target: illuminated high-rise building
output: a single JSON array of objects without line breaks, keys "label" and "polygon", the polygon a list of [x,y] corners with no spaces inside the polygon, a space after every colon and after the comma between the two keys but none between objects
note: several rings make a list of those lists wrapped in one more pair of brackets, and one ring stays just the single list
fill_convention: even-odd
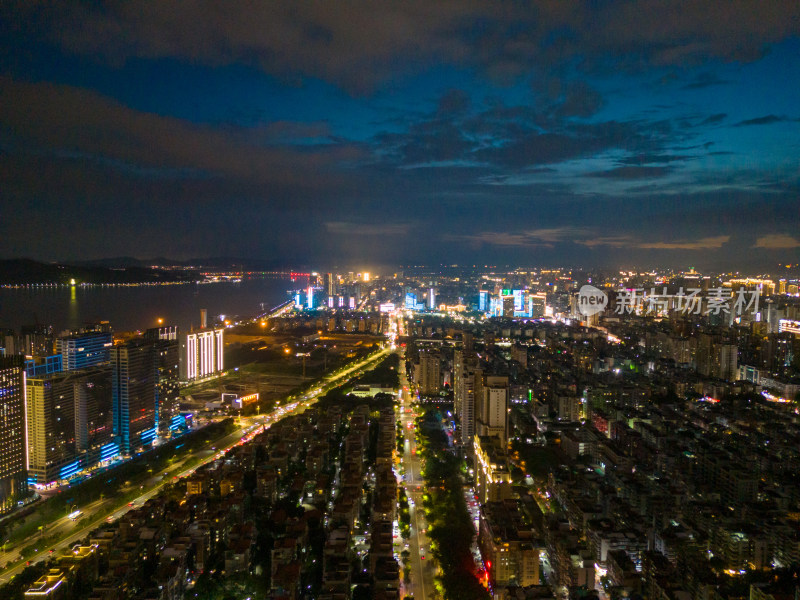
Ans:
[{"label": "illuminated high-rise building", "polygon": [[99,365],[108,362],[110,358],[110,350],[113,345],[112,334],[107,331],[93,331],[62,337],[57,340],[57,352],[63,355],[63,367],[65,371],[85,368]]},{"label": "illuminated high-rise building", "polygon": [[478,501],[481,505],[491,502],[500,501],[511,498],[512,492],[511,479],[506,448],[497,437],[476,435],[474,439],[475,471],[475,477],[476,483],[475,490]]},{"label": "illuminated high-rise building", "polygon": [[489,312],[490,316],[498,317],[503,315],[503,301],[502,297],[493,295],[489,297]]},{"label": "illuminated high-rise building", "polygon": [[507,423],[508,417],[508,398],[509,394],[508,377],[502,376],[487,376],[484,383],[480,403],[480,411],[478,417],[478,435],[485,436],[492,436],[500,438],[502,446],[506,444],[508,427]]},{"label": "illuminated high-rise building", "polygon": [[439,393],[441,376],[440,371],[440,358],[438,352],[432,351],[428,351],[420,354],[420,379],[418,383],[421,393],[427,395],[434,395]]},{"label": "illuminated high-rise building", "polygon": [[114,437],[113,428],[113,406],[112,369],[111,365],[105,365],[100,367],[89,369],[75,375],[73,389],[75,396],[75,441],[78,451],[86,453],[89,466],[114,457],[119,451],[119,446]]},{"label": "illuminated high-rise building", "polygon": [[20,354],[24,353],[22,350],[22,344],[21,337],[12,329],[2,329],[0,332],[0,356],[9,356],[15,354]]},{"label": "illuminated high-rise building", "polygon": [[112,351],[112,384],[114,415],[114,431],[120,443],[120,450],[125,454],[133,454],[138,448],[150,446],[157,435],[158,387],[158,355],[157,342],[149,340],[136,339],[114,347]]},{"label": "illuminated high-rise building", "polygon": [[189,381],[210,376],[223,371],[223,336],[224,328],[216,327],[190,333],[180,336],[181,341],[180,350],[180,380]]},{"label": "illuminated high-rise building", "polygon": [[331,297],[336,296],[337,292],[337,281],[335,276],[331,273],[326,273],[324,279],[325,289],[328,296]]},{"label": "illuminated high-rise building", "polygon": [[0,514],[10,511],[20,499],[27,495],[27,434],[25,410],[26,379],[23,356],[12,356],[8,357],[0,357]]},{"label": "illuminated high-rise building", "polygon": [[461,383],[464,376],[464,365],[465,351],[454,349],[453,370],[453,384],[454,406],[454,412],[457,418],[460,416],[462,409],[462,388]]},{"label": "illuminated high-rise building", "polygon": [[86,468],[117,454],[117,446],[113,442],[111,371],[110,366],[105,365],[100,367],[34,377],[27,380],[28,480],[31,485],[47,486],[69,478]]},{"label": "illuminated high-rise building", "polygon": [[57,483],[62,479],[67,479],[81,469],[76,463],[77,455],[75,441],[75,415],[74,392],[68,374],[58,374],[50,376],[30,379],[26,382],[29,465],[29,482],[38,484]]},{"label": "illuminated high-rise building", "polygon": [[462,378],[459,386],[460,390],[460,403],[461,412],[459,419],[461,430],[461,443],[466,449],[471,449],[472,444],[475,432],[475,380],[474,373],[466,372]]},{"label": "illuminated high-rise building", "polygon": [[488,375],[484,381],[479,420],[477,431],[478,435],[498,437],[503,446],[508,440],[508,377],[493,375]]},{"label": "illuminated high-rise building", "polygon": [[180,381],[179,334],[176,326],[146,330],[144,339],[152,340],[156,346],[158,379],[157,419],[159,430],[166,433],[175,422],[175,418],[179,415]]},{"label": "illuminated high-rise building", "polygon": [[404,307],[408,310],[414,310],[416,306],[417,301],[416,294],[411,292],[406,292],[405,297],[404,303]]},{"label": "illuminated high-rise building", "polygon": [[463,349],[464,353],[472,353],[474,348],[474,334],[470,331],[462,331],[462,339]]},{"label": "illuminated high-rise building", "polygon": [[514,313],[521,313],[526,311],[526,304],[525,300],[526,292],[525,290],[513,290],[512,293],[514,300]]},{"label": "illuminated high-rise building", "polygon": [[482,398],[482,370],[478,367],[477,358],[474,354],[456,350],[454,354],[454,375],[453,380],[454,402],[454,408],[460,427],[460,442],[467,451],[471,451],[473,440],[476,430],[476,413],[480,406],[476,399]]},{"label": "illuminated high-rise building", "polygon": [[502,316],[507,317],[514,317],[515,301],[515,297],[512,295],[502,295]]},{"label": "illuminated high-rise building", "polygon": [[545,316],[546,312],[546,294],[542,293],[537,294],[531,294],[529,297],[529,316],[533,318],[540,318]]},{"label": "illuminated high-rise building", "polygon": [[478,310],[484,312],[488,312],[490,309],[490,291],[481,290],[479,293]]},{"label": "illuminated high-rise building", "polygon": [[436,306],[436,291],[434,287],[430,287],[428,291],[428,310],[435,310]]},{"label": "illuminated high-rise building", "polygon": [[33,357],[39,357],[52,355],[54,346],[55,339],[53,327],[48,325],[22,326],[20,338],[21,346],[17,352]]}]

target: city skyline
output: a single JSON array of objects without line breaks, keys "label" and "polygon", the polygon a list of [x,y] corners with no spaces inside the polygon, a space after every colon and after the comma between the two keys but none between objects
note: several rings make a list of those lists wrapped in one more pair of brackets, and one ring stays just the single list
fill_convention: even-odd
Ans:
[{"label": "city skyline", "polygon": [[[226,301],[196,310],[173,295],[169,305],[200,317],[200,331],[176,326],[176,313],[147,318],[147,295],[163,301],[174,284],[68,282],[4,285],[4,299],[18,296],[38,312],[53,298],[62,298],[75,322],[92,294],[104,299],[106,319],[63,330],[50,314],[33,326],[13,317],[5,299],[0,340],[0,553],[0,597],[12,599],[196,600],[269,599],[473,600],[535,598],[708,598],[784,598],[794,592],[800,565],[797,470],[800,432],[800,278],[681,271],[659,272],[546,269],[494,270],[450,267],[404,269],[389,274],[347,271],[293,273],[292,289],[239,315],[229,310],[248,285],[243,272],[217,273],[203,285],[178,285],[197,301],[198,288],[220,286]],[[159,326],[128,331],[117,327],[127,311]],[[125,296],[136,301],[119,313],[110,312]],[[276,272],[253,272],[248,277],[270,279]]]},{"label": "city skyline", "polygon": [[529,2],[464,0],[76,2],[0,1],[0,597],[10,600],[511,600],[542,598],[605,600],[798,600],[800,551],[800,3],[796,0],[536,0]]},{"label": "city skyline", "polygon": [[794,90],[800,87],[800,8],[793,2],[717,4],[702,2],[537,3],[532,6],[428,3],[309,5],[227,5],[223,13],[213,2],[184,5],[62,5],[10,2],[0,8],[0,147],[3,153],[4,215],[0,256],[69,261],[125,256],[152,257],[232,256],[300,264],[406,263],[617,265],[760,269],[796,260],[800,253],[797,148],[800,119]]}]

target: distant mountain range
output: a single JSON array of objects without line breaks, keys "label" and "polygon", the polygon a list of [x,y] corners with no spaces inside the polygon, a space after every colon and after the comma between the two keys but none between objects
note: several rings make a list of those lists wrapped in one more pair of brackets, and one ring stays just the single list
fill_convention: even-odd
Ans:
[{"label": "distant mountain range", "polygon": [[100,267],[116,268],[139,267],[144,267],[148,268],[152,266],[167,267],[173,266],[176,267],[184,267],[189,265],[181,261],[173,260],[161,257],[150,259],[140,259],[128,256],[120,257],[108,258],[84,261],[71,261],[69,263],[77,266]]},{"label": "distant mountain range", "polygon": [[216,257],[192,258],[184,261],[159,257],[144,260],[133,257],[117,257],[88,261],[71,261],[71,264],[82,266],[118,268],[137,267],[149,268],[155,266],[166,268],[179,268],[194,267],[200,269],[234,269],[257,270],[289,270],[286,265],[273,260],[249,259],[238,257]]},{"label": "distant mountain range", "polygon": [[78,283],[147,283],[193,281],[203,278],[198,272],[190,270],[166,270],[134,265],[120,266],[109,266],[78,264],[45,263],[27,259],[0,260],[0,285],[39,284],[67,284],[73,279]]},{"label": "distant mountain range", "polygon": [[159,257],[151,259],[140,259],[132,257],[117,257],[88,261],[73,261],[61,263],[47,263],[24,258],[0,260],[0,285],[49,284],[67,284],[73,279],[78,283],[147,283],[193,281],[203,280],[200,270],[235,270],[268,271],[289,270],[288,268],[273,261],[222,257],[200,258],[181,261]]}]

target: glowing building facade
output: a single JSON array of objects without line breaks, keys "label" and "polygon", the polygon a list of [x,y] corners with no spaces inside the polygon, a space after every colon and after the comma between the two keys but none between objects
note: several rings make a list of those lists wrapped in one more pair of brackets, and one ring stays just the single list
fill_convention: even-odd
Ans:
[{"label": "glowing building facade", "polygon": [[111,347],[113,346],[112,334],[108,332],[96,332],[92,331],[60,338],[56,341],[58,351],[63,357],[63,370],[75,370],[100,365],[109,361]]},{"label": "glowing building facade", "polygon": [[180,352],[180,377],[184,382],[207,377],[223,371],[223,336],[224,330],[220,328],[211,328],[204,330],[189,333],[182,337]]},{"label": "glowing building facade", "polygon": [[10,511],[20,499],[27,495],[27,466],[25,398],[26,390],[26,377],[24,367],[24,356],[11,356],[9,357],[0,357],[0,514]]},{"label": "glowing building facade", "polygon": [[28,483],[32,486],[47,486],[72,477],[87,468],[116,455],[117,447],[113,440],[111,370],[109,365],[86,370],[71,371],[27,379],[28,473]]},{"label": "glowing building facade", "polygon": [[113,370],[112,383],[114,431],[120,444],[120,451],[125,454],[133,454],[137,449],[151,445],[157,434],[158,394],[158,367],[159,355],[156,343],[148,340],[134,340],[119,346],[115,346],[112,351],[112,362]]}]

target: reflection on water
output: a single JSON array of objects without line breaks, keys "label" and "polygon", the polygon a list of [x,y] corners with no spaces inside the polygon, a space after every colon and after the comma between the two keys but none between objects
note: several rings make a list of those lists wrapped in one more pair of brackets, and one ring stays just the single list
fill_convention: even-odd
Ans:
[{"label": "reflection on water", "polygon": [[77,294],[76,286],[72,285],[70,288],[70,298],[67,325],[66,323],[66,328],[73,329],[77,327],[80,320],[78,311]]},{"label": "reflection on water", "polygon": [[229,282],[159,286],[113,287],[77,286],[40,288],[0,289],[0,326],[18,329],[23,325],[39,323],[55,325],[56,331],[78,328],[90,322],[110,321],[115,331],[135,330],[158,326],[161,318],[164,325],[177,325],[182,328],[199,325],[201,308],[207,308],[210,322],[220,314],[249,316],[259,313],[261,304],[270,307],[288,299],[287,290],[303,286],[304,282],[297,283],[281,279],[256,279],[233,283]]}]

